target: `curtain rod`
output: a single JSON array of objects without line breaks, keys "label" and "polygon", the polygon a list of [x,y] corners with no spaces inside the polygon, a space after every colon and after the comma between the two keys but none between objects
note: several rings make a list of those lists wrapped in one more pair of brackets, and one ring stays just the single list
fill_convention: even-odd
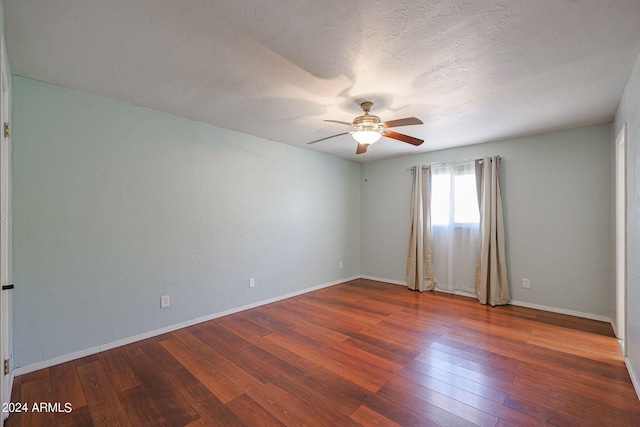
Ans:
[{"label": "curtain rod", "polygon": [[[482,161],[484,158],[482,157],[480,158],[473,158],[463,159],[446,162],[434,163],[426,165],[422,165],[421,168],[426,168],[436,166],[446,166],[469,162],[473,161],[474,162],[478,160]],[[486,156],[489,157],[497,157],[499,161],[503,161],[501,156]],[[415,168],[415,166],[407,169],[407,171],[413,171]]]}]

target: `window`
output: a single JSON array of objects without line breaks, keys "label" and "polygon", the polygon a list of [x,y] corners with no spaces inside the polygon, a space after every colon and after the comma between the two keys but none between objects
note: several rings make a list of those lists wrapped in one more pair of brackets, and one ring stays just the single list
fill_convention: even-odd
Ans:
[{"label": "window", "polygon": [[436,166],[432,168],[431,191],[431,215],[432,226],[460,226],[477,225],[479,221],[479,209],[477,199],[475,168],[473,163],[440,167]]}]

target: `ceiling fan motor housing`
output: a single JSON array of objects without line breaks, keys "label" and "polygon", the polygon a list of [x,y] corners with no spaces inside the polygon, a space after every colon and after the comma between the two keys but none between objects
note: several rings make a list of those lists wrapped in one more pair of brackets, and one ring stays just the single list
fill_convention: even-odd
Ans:
[{"label": "ceiling fan motor housing", "polygon": [[380,118],[378,116],[370,115],[369,112],[373,104],[370,102],[362,102],[361,107],[365,113],[365,114],[357,117],[353,120],[352,125],[356,131],[370,131],[381,132],[383,128]]}]

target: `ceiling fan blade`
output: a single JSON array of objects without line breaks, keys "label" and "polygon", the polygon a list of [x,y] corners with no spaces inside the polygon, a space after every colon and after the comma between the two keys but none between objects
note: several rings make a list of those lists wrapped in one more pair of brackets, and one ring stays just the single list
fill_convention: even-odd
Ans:
[{"label": "ceiling fan blade", "polygon": [[403,134],[388,130],[385,130],[382,134],[387,137],[398,140],[417,146],[421,145],[424,141],[424,140],[416,138]]},{"label": "ceiling fan blade", "polygon": [[353,132],[345,132],[326,137],[309,142],[306,144],[312,144],[325,140],[339,136],[344,135],[350,134]]},{"label": "ceiling fan blade", "polygon": [[410,118],[406,118],[388,121],[383,123],[384,128],[399,127],[399,126],[416,125],[423,124],[423,122],[419,119],[415,117],[408,117]]},{"label": "ceiling fan blade", "polygon": [[366,145],[358,143],[357,147],[356,154],[362,154],[366,152],[368,147],[368,145]]},{"label": "ceiling fan blade", "polygon": [[342,124],[350,126],[353,124],[349,122],[340,121],[336,120],[323,120],[326,122],[330,122]]}]

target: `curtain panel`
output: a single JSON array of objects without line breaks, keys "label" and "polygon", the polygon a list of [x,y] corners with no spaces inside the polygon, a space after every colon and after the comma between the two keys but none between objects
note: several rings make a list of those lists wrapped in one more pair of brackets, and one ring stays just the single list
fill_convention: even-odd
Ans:
[{"label": "curtain panel", "polygon": [[409,289],[422,292],[434,290],[434,279],[430,231],[431,227],[430,200],[431,185],[430,180],[430,168],[417,166],[413,170],[413,182],[411,196],[411,224],[407,263],[407,285]]},{"label": "curtain panel", "polygon": [[475,287],[476,295],[480,303],[489,304],[493,306],[507,304],[510,300],[508,285],[505,250],[505,241],[502,203],[499,174],[500,168],[500,157],[494,156],[476,160],[475,164],[478,201],[480,212],[480,248],[476,270]]}]

